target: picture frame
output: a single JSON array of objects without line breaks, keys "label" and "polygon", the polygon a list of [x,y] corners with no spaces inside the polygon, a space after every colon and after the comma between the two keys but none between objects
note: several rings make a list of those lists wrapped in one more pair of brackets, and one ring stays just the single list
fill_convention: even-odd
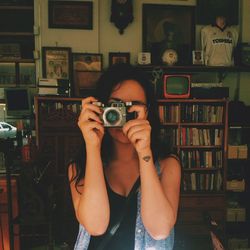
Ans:
[{"label": "picture frame", "polygon": [[72,53],[73,66],[73,70],[82,71],[102,71],[103,65],[103,58],[102,54],[96,53]]},{"label": "picture frame", "polygon": [[0,62],[0,87],[12,87],[16,86],[17,82],[16,69],[16,64],[11,62]]},{"label": "picture frame", "polygon": [[43,76],[44,78],[53,79],[71,79],[72,61],[72,55],[71,48],[69,47],[42,47],[42,62]]},{"label": "picture frame", "polygon": [[83,1],[85,2],[79,1],[49,1],[48,3],[49,23],[49,28],[73,29],[85,29],[89,30],[93,29],[93,2],[91,1]]},{"label": "picture frame", "polygon": [[109,64],[110,66],[114,64],[121,63],[130,63],[130,53],[128,52],[109,52]]},{"label": "picture frame", "polygon": [[192,61],[193,65],[204,65],[204,52],[201,50],[193,50],[192,53]]},{"label": "picture frame", "polygon": [[36,67],[35,63],[19,63],[19,83],[20,85],[24,85],[35,86],[36,84]]},{"label": "picture frame", "polygon": [[94,92],[95,88],[96,88],[96,84],[98,80],[102,73],[101,71],[75,71],[73,72],[74,86],[74,96],[79,97],[83,97],[84,95],[85,94]]},{"label": "picture frame", "polygon": [[96,53],[72,53],[73,67],[73,73],[74,91],[74,95],[77,96],[84,96],[84,93],[88,93],[95,90],[96,84],[96,83],[100,76],[103,68],[103,58],[102,54]]},{"label": "picture frame", "polygon": [[176,65],[190,65],[192,62],[192,50],[194,49],[195,41],[195,6],[187,6],[159,4],[143,4],[143,12],[142,33],[143,43],[142,41],[143,52],[150,52],[151,54],[152,64],[159,65],[163,64],[162,56],[167,49],[172,49],[176,51],[178,55],[178,61]]}]

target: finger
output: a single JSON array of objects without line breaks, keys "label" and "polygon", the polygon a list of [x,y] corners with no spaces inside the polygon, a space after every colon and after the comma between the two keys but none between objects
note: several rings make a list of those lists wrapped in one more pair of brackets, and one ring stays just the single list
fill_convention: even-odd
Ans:
[{"label": "finger", "polygon": [[79,121],[95,121],[101,123],[102,123],[102,121],[99,115],[94,112],[90,110],[86,110],[79,118]]},{"label": "finger", "polygon": [[130,135],[129,140],[134,144],[135,144],[140,140],[149,141],[149,137],[145,138],[145,132],[144,130],[140,130],[138,131],[131,136]]},{"label": "finger", "polygon": [[147,117],[147,109],[146,105],[133,105],[133,106],[129,108],[128,112],[130,113],[131,112],[136,112],[137,114],[137,118],[135,119],[146,119]]},{"label": "finger", "polygon": [[92,121],[89,121],[85,122],[82,123],[80,121],[79,124],[78,124],[81,129],[81,126],[84,126],[87,132],[88,131],[93,130],[97,130],[101,132],[103,135],[104,133],[104,126],[97,122]]},{"label": "finger", "polygon": [[146,124],[150,126],[150,124],[148,120],[136,119],[135,120],[131,120],[125,123],[125,125],[123,127],[123,131],[126,135],[128,132],[128,131],[131,127],[141,125]]},{"label": "finger", "polygon": [[87,110],[93,110],[91,111],[98,113],[96,114],[100,114],[102,113],[102,109],[98,106],[94,104],[91,103],[87,103],[83,105],[81,113],[82,111],[83,113]]},{"label": "finger", "polygon": [[151,128],[148,124],[144,124],[139,126],[134,126],[129,129],[127,133],[127,137],[130,138],[136,133],[140,131],[144,131],[144,137],[148,134],[150,134]]},{"label": "finger", "polygon": [[83,99],[82,100],[82,106],[86,104],[86,103],[90,103],[93,102],[98,101],[95,97],[91,96],[87,97]]}]

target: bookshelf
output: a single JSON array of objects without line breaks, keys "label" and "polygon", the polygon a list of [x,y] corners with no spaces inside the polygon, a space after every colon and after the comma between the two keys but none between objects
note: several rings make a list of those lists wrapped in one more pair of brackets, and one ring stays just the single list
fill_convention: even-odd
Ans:
[{"label": "bookshelf", "polygon": [[182,165],[182,178],[180,206],[177,224],[177,231],[195,235],[204,235],[208,234],[208,230],[203,218],[203,213],[208,212],[216,220],[218,224],[224,227],[225,217],[225,199],[226,169],[228,121],[228,101],[225,99],[160,99],[158,102],[159,113],[162,126],[161,131],[162,135],[166,140],[170,139],[180,157]]},{"label": "bookshelf", "polygon": [[[226,212],[225,199],[227,143],[227,117],[228,101],[223,99],[159,99],[158,102],[160,116],[162,125],[161,130],[162,135],[168,140],[172,138],[174,146],[181,157],[182,165],[182,188],[177,226],[176,225],[177,232],[182,232],[194,235],[208,235],[207,228],[203,218],[203,213],[208,212],[219,224],[224,226]],[[78,150],[82,137],[77,126],[77,120],[81,107],[81,98],[50,97],[44,96],[35,96],[36,130],[37,143],[39,150],[53,163],[51,168],[47,170],[50,176],[56,180],[58,186],[64,190],[59,192],[64,195],[60,199],[59,204],[70,204],[62,207],[66,210],[61,212],[62,218],[74,218],[74,216],[69,216],[69,209],[71,201],[67,194],[66,171],[67,160]],[[65,222],[65,219],[60,220]]]},{"label": "bookshelf", "polygon": [[33,52],[35,48],[34,23],[34,0],[28,0],[26,1],[1,1],[0,6],[0,87],[17,87],[21,86],[28,87],[35,87],[36,83],[36,64],[33,56]]},{"label": "bookshelf", "polygon": [[250,182],[249,159],[250,133],[250,127],[247,125],[238,125],[229,124],[228,139],[228,163],[226,193],[226,207],[227,211],[226,222],[226,230],[228,247],[229,249],[244,248],[248,248],[250,245],[250,221],[249,216],[250,210],[249,193],[250,191],[249,186]]}]

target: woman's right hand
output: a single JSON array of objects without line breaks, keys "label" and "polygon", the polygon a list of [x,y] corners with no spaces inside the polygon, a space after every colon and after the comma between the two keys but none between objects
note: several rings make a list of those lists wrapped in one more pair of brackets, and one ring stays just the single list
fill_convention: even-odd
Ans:
[{"label": "woman's right hand", "polygon": [[100,118],[100,114],[102,114],[102,112],[101,108],[91,103],[97,101],[97,99],[93,97],[88,97],[82,100],[82,108],[78,121],[78,125],[81,131],[85,141],[86,145],[99,146],[100,148],[104,132],[104,127]]}]

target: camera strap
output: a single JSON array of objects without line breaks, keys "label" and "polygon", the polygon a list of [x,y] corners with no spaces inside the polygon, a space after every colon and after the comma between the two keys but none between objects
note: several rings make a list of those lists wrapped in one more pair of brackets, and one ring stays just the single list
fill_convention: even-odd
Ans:
[{"label": "camera strap", "polygon": [[131,202],[132,197],[138,192],[140,184],[140,178],[139,176],[132,188],[126,199],[126,203],[125,207],[120,215],[117,219],[116,223],[113,226],[108,228],[107,231],[108,231],[105,236],[102,240],[98,246],[96,250],[104,250],[107,244],[115,234],[119,228],[129,206]]}]

